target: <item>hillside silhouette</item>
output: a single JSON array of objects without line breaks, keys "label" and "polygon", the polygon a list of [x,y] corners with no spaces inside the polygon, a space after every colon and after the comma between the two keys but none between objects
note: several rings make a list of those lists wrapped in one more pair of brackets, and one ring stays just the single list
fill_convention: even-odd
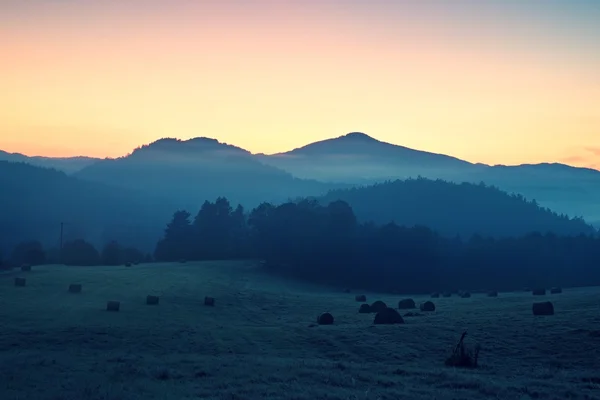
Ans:
[{"label": "hillside silhouette", "polygon": [[35,156],[31,157],[18,153],[11,153],[0,150],[0,161],[21,162],[36,166],[55,169],[70,174],[78,171],[100,160],[95,158],[82,156],[72,157],[51,157]]},{"label": "hillside silhouette", "polygon": [[475,164],[446,155],[417,150],[384,142],[360,132],[353,132],[339,137],[320,141],[286,152],[271,155],[253,154],[241,148],[203,137],[188,140],[162,139],[140,147],[125,157],[101,160],[84,157],[63,158],[35,157],[0,152],[0,159],[25,162],[34,165],[54,168],[85,179],[125,188],[137,188],[152,196],[162,196],[177,192],[174,199],[180,207],[192,207],[206,199],[225,195],[248,206],[264,201],[285,201],[290,197],[317,196],[331,189],[365,185],[403,179],[422,177],[457,182],[483,183],[495,186],[506,192],[519,194],[559,213],[582,217],[600,227],[600,171],[555,163],[527,164],[512,166]]},{"label": "hillside silhouette", "polygon": [[176,139],[162,139],[134,150],[131,154],[121,158],[101,160],[77,172],[74,176],[91,181],[140,190],[151,196],[169,196],[179,207],[188,208],[195,207],[208,199],[220,196],[226,196],[236,202],[252,207],[263,201],[281,202],[291,197],[323,194],[333,186],[341,187],[345,185],[330,185],[319,182],[299,179],[284,171],[261,163],[250,152],[209,138],[196,138],[185,141]]},{"label": "hillside silhouette", "polygon": [[488,186],[482,183],[477,185],[468,183],[457,184],[440,180],[418,179],[399,180],[357,188],[332,191],[319,200],[324,203],[338,200],[342,200],[350,204],[359,220],[384,224],[391,222],[405,226],[426,226],[446,236],[458,235],[467,238],[477,234],[500,237],[519,236],[535,232],[551,232],[561,235],[593,234],[597,231],[580,218],[570,218],[542,207],[533,200],[529,201],[520,195],[510,195],[494,187]]},{"label": "hillside silhouette", "polygon": [[466,182],[475,183],[483,182],[489,185],[493,185],[507,192],[520,194],[528,198],[534,198],[542,205],[561,213],[583,217],[590,221],[600,221],[600,212],[597,206],[600,202],[600,171],[584,168],[579,168],[556,163],[528,164],[513,166],[474,164],[449,156],[417,150],[380,141],[363,133],[355,132],[332,139],[321,141],[287,152],[268,156],[262,155],[261,159],[266,163],[288,171],[297,177],[332,182],[343,182],[349,184],[371,184],[391,180],[423,177],[431,179],[442,179],[458,183]]},{"label": "hillside silhouette", "polygon": [[56,170],[32,166],[27,164],[0,161],[0,248],[4,254],[8,254],[8,250],[19,242],[30,240],[37,240],[43,243],[45,247],[58,247],[60,235],[60,222],[64,223],[64,241],[85,238],[98,245],[114,239],[129,245],[149,249],[161,233],[164,221],[171,213],[174,206],[167,201],[157,198],[149,198],[130,190],[119,189],[105,185],[76,179]]}]

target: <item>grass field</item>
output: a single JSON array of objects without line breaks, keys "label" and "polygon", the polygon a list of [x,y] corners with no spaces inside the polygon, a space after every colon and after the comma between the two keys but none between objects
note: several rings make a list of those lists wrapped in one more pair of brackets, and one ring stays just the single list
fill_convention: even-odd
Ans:
[{"label": "grass field", "polygon": [[[534,297],[529,293],[501,293],[497,299],[475,294],[471,299],[449,298],[434,299],[438,311],[427,316],[406,318],[406,325],[373,326],[373,314],[359,314],[355,294],[332,288],[313,286],[266,275],[248,262],[210,262],[181,264],[152,264],[129,267],[78,267],[50,266],[36,267],[30,272],[13,271],[0,274],[0,400],[49,400],[293,399],[303,400],[324,399],[600,399],[600,288],[568,289],[562,294]],[[462,370],[443,366],[463,330],[468,330],[467,344],[481,343],[480,369]],[[534,317],[531,310],[533,301],[553,300],[556,316]],[[366,293],[368,302],[380,299],[393,306],[405,296]],[[335,316],[334,326],[314,326],[317,315],[326,310]],[[104,311],[108,300],[121,301],[121,311],[116,313]],[[161,296],[159,306],[147,306],[144,301],[149,293]],[[70,283],[83,283],[83,292],[77,295],[66,292]],[[216,307],[204,307],[203,300],[205,295],[216,297]],[[27,287],[13,286],[15,276],[27,277]],[[412,296],[419,304],[426,297]]]}]

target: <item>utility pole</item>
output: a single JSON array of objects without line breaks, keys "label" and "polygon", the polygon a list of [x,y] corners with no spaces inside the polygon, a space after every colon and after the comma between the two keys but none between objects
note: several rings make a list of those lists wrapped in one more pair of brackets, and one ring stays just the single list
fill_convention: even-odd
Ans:
[{"label": "utility pole", "polygon": [[62,258],[63,240],[63,230],[64,224],[62,221],[60,224],[60,236],[59,255],[59,263],[61,263],[63,262]]}]

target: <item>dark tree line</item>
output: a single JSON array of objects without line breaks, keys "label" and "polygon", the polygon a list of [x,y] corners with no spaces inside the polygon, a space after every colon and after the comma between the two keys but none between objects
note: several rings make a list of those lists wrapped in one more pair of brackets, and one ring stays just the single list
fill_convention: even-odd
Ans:
[{"label": "dark tree line", "polygon": [[42,244],[38,241],[29,241],[20,243],[15,246],[9,258],[3,260],[0,254],[0,267],[10,267],[19,266],[25,264],[33,265],[52,264],[60,264],[76,266],[90,266],[105,265],[109,266],[120,265],[127,263],[144,262],[152,261],[151,255],[145,255],[136,248],[121,246],[117,241],[112,241],[108,243],[99,251],[90,243],[82,239],[78,239],[65,242],[62,249],[57,248],[44,249]]},{"label": "dark tree line", "polygon": [[324,206],[315,200],[306,199],[279,205],[264,203],[247,213],[241,206],[233,207],[226,198],[221,197],[213,202],[206,201],[195,216],[184,210],[175,211],[155,249],[153,258],[131,247],[125,247],[114,241],[108,242],[100,251],[84,239],[66,241],[62,248],[44,249],[40,242],[30,241],[17,244],[11,253],[0,258],[0,263],[15,265],[23,264],[62,263],[69,265],[117,265],[142,261],[216,260],[235,259],[262,259],[266,268],[273,272],[291,277],[346,287],[403,292],[422,292],[456,290],[508,290],[530,287],[600,285],[600,238],[595,234],[565,235],[533,232],[525,235],[501,238],[474,235],[467,239],[440,235],[430,228],[418,225],[410,227],[390,223],[380,224],[359,222],[349,204],[338,199]]},{"label": "dark tree line", "polygon": [[467,240],[442,236],[424,226],[404,227],[391,223],[380,225],[358,222],[351,207],[343,201],[334,201],[324,206],[313,200],[291,202],[276,206],[265,202],[246,215],[240,205],[234,210],[225,198],[218,198],[215,203],[205,202],[193,221],[189,212],[178,210],[166,228],[164,238],[157,244],[155,258],[161,261],[254,258],[264,259],[267,268],[274,272],[298,278],[344,286],[407,292],[423,292],[464,289],[475,290],[505,290],[539,286],[543,287],[600,284],[600,238],[594,235],[558,236],[551,233],[532,233],[518,237],[500,239],[475,235]]}]

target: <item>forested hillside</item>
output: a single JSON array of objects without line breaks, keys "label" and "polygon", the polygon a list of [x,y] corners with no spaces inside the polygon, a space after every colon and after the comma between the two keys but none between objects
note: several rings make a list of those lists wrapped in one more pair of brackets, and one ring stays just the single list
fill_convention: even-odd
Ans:
[{"label": "forested hillside", "polygon": [[392,221],[403,226],[424,225],[446,236],[460,235],[465,238],[478,234],[500,237],[524,235],[533,232],[551,232],[562,235],[594,234],[596,230],[581,219],[560,215],[538,205],[536,201],[526,199],[519,195],[510,195],[494,187],[466,183],[458,184],[437,180],[436,181],[420,178],[397,181],[350,189],[332,191],[319,200],[325,204],[337,200],[342,200],[350,204],[360,221],[372,221],[382,225]]},{"label": "forested hillside", "polygon": [[0,247],[6,254],[16,243],[28,240],[39,240],[46,246],[58,246],[60,237],[61,222],[64,223],[64,240],[84,238],[98,245],[114,239],[129,245],[148,249],[160,234],[165,219],[172,213],[173,205],[158,198],[144,197],[133,191],[125,189],[118,189],[103,184],[88,182],[71,177],[62,172],[21,163],[15,163],[0,161]]},{"label": "forested hillside", "polygon": [[314,201],[305,200],[297,203],[287,203],[277,206],[265,203],[251,211],[246,220],[240,207],[235,208],[223,197],[213,202],[206,202],[196,216],[181,210],[175,213],[155,251],[155,259],[164,261],[256,258],[265,260],[265,266],[272,272],[337,286],[398,292],[418,292],[484,289],[482,290],[511,290],[529,287],[573,286],[600,284],[600,238],[592,235],[567,236],[533,233],[523,236],[500,239],[478,236],[465,240],[443,237],[427,227],[404,227],[391,223],[380,225],[358,222],[351,207],[343,201],[335,201],[323,206]]}]

